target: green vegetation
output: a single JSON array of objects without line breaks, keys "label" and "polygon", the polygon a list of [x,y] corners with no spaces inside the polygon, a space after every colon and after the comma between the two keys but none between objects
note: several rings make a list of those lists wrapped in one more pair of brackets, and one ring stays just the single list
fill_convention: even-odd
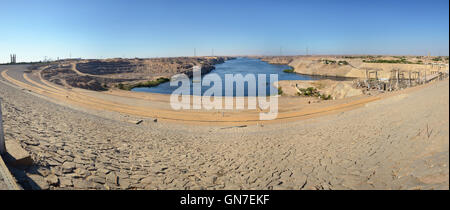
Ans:
[{"label": "green vegetation", "polygon": [[431,60],[436,61],[442,61],[443,60],[441,56],[434,58]]},{"label": "green vegetation", "polygon": [[153,87],[157,86],[162,83],[164,83],[170,81],[170,79],[162,77],[152,81],[142,82],[135,84],[125,85],[121,83],[120,83],[116,86],[120,89],[125,90],[132,90],[133,88],[144,87]]},{"label": "green vegetation", "polygon": [[323,63],[328,65],[329,64],[336,64],[336,61],[332,60],[324,60],[322,61]]},{"label": "green vegetation", "polygon": [[374,59],[376,57],[383,57],[380,55],[376,56],[372,56],[368,55],[370,56],[343,56],[344,59]]},{"label": "green vegetation", "polygon": [[323,100],[329,100],[331,99],[331,95],[329,95],[321,94],[316,88],[312,87],[309,87],[305,89],[304,88],[300,88],[299,91],[301,91],[296,94],[299,96],[316,97],[318,97],[322,99]]},{"label": "green vegetation", "polygon": [[288,73],[294,73],[294,69],[287,69],[283,70],[283,72]]},{"label": "green vegetation", "polygon": [[319,97],[323,100],[330,100],[331,99],[331,95],[326,95],[328,96],[322,95]]},{"label": "green vegetation", "polygon": [[363,60],[363,62],[368,63],[383,63],[400,64],[415,64],[415,63],[408,61],[407,61],[405,57],[402,57],[398,60],[387,60],[381,59],[367,60]]},{"label": "green vegetation", "polygon": [[278,95],[282,95],[283,93],[282,88],[280,87],[278,87]]},{"label": "green vegetation", "polygon": [[350,64],[346,61],[338,61],[338,65],[347,65]]},{"label": "green vegetation", "polygon": [[125,85],[121,83],[120,82],[117,86],[118,88],[123,90],[127,90],[125,87]]},{"label": "green vegetation", "polygon": [[322,60],[323,63],[328,65],[329,64],[335,64],[342,65],[346,65],[350,64],[348,62],[344,60],[345,61],[338,60],[340,61],[328,60]]},{"label": "green vegetation", "polygon": [[310,96],[319,97],[320,95],[320,94],[316,88],[312,87],[309,87],[305,89],[303,88],[299,88],[300,92],[296,93],[300,96]]}]

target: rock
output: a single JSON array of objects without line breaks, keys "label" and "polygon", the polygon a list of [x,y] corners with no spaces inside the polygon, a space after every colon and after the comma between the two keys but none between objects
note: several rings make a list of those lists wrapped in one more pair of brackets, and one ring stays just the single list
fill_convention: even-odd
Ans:
[{"label": "rock", "polygon": [[118,180],[119,182],[118,176],[116,176],[115,172],[112,172],[106,175],[106,182],[110,184],[119,185],[119,184]]},{"label": "rock", "polygon": [[107,174],[111,171],[111,170],[104,168],[98,168],[97,171],[98,172],[106,175]]},{"label": "rock", "polygon": [[116,175],[121,179],[129,178],[129,177],[128,173],[122,172],[116,172]]},{"label": "rock", "polygon": [[148,177],[144,175],[131,175],[130,178],[131,179],[139,182],[140,181],[144,178]]},{"label": "rock", "polygon": [[88,181],[81,179],[75,179],[74,178],[73,183],[74,188],[79,189],[88,189],[91,185],[92,184]]},{"label": "rock", "polygon": [[6,150],[8,154],[5,158],[5,162],[12,166],[29,166],[33,164],[33,161],[29,153],[24,149],[22,147],[18,142],[11,140],[7,140],[9,141],[5,141]]},{"label": "rock", "polygon": [[52,173],[58,176],[62,176],[64,174],[60,171],[62,171],[61,166],[53,166],[55,167],[51,167],[50,169]]},{"label": "rock", "polygon": [[82,168],[76,168],[74,172],[80,177],[84,178],[90,175],[90,172]]},{"label": "rock", "polygon": [[216,181],[218,177],[216,176],[208,176],[210,177],[206,177],[202,179],[208,184],[214,184]]},{"label": "rock", "polygon": [[272,189],[275,190],[288,190],[288,188],[284,186],[280,185],[275,185],[275,187],[274,185]]},{"label": "rock", "polygon": [[65,160],[64,159],[59,157],[60,156],[54,155],[53,156],[52,155],[50,159],[54,161],[59,162],[61,164],[65,162]]},{"label": "rock", "polygon": [[59,179],[56,175],[52,174],[48,176],[47,175],[46,179],[49,184],[53,186],[57,186],[59,182]]},{"label": "rock", "polygon": [[152,183],[153,179],[152,177],[147,177],[142,179],[141,178],[140,183],[144,185],[148,185]]},{"label": "rock", "polygon": [[65,173],[70,173],[74,171],[72,170],[74,170],[76,166],[75,163],[71,162],[65,162],[62,166],[62,172]]},{"label": "rock", "polygon": [[285,171],[281,173],[280,176],[281,180],[287,181],[285,180],[287,180],[291,177],[292,173],[293,172],[287,171]]},{"label": "rock", "polygon": [[292,177],[293,179],[293,183],[295,184],[295,188],[298,189],[302,189],[305,185],[307,181],[307,176],[303,174],[297,175],[294,174]]},{"label": "rock", "polygon": [[49,175],[51,172],[48,168],[43,167],[39,167],[37,170],[39,174],[40,174],[45,177]]},{"label": "rock", "polygon": [[137,125],[141,124],[143,121],[144,120],[130,120],[129,122]]},{"label": "rock", "polygon": [[130,181],[127,179],[119,179],[119,185],[121,189],[128,189],[130,186]]},{"label": "rock", "polygon": [[28,174],[29,179],[28,182],[32,189],[35,190],[47,190],[49,189],[49,185],[46,180],[42,176],[34,174]]},{"label": "rock", "polygon": [[73,185],[72,179],[67,177],[62,177],[58,180],[60,180],[60,186],[63,187],[72,187]]},{"label": "rock", "polygon": [[25,144],[32,146],[38,146],[41,144],[39,142],[35,141],[24,141]]},{"label": "rock", "polygon": [[104,184],[106,183],[106,179],[98,176],[91,176],[87,177],[87,180],[95,183]]},{"label": "rock", "polygon": [[61,165],[61,163],[51,159],[48,159],[47,162],[48,165],[51,166],[57,166]]},{"label": "rock", "polygon": [[106,189],[104,185],[99,183],[94,182],[90,182],[91,186],[90,184],[90,188],[92,188],[98,190],[104,190]]}]

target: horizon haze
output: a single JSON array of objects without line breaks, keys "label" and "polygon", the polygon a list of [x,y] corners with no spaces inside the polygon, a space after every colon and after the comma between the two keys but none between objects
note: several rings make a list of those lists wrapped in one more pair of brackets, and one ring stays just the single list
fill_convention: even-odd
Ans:
[{"label": "horizon haze", "polygon": [[345,3],[333,1],[275,1],[231,1],[221,2],[199,1],[107,1],[103,0],[91,1],[58,1],[54,0],[36,1],[2,1],[0,3],[3,9],[0,15],[0,23],[2,27],[0,35],[0,63],[8,63],[10,54],[17,54],[17,62],[41,61],[45,59],[70,58],[133,58],[193,56],[195,51],[197,56],[223,55],[305,55],[307,50],[311,54],[321,55],[352,54],[420,55],[447,56],[449,51],[449,2],[444,0],[426,1],[380,1],[372,2],[346,1]]}]

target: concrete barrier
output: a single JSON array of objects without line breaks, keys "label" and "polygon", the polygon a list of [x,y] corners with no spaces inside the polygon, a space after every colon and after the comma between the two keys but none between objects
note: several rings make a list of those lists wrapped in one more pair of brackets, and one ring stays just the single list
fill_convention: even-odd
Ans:
[{"label": "concrete barrier", "polygon": [[0,103],[0,155],[6,154],[6,150],[4,134],[3,125],[2,115],[1,104],[1,100]]}]

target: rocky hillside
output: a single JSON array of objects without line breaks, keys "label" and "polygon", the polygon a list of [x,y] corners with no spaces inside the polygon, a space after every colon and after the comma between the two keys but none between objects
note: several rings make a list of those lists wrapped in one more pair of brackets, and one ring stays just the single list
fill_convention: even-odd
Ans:
[{"label": "rocky hillside", "polygon": [[391,75],[391,70],[396,69],[407,72],[412,71],[420,71],[423,76],[425,69],[429,74],[433,71],[439,71],[448,70],[448,60],[434,61],[437,59],[417,56],[402,57],[392,56],[343,56],[309,56],[311,57],[300,56],[296,57],[265,57],[261,59],[270,63],[288,64],[293,67],[297,73],[310,75],[314,75],[338,77],[365,78],[366,76],[366,69],[372,70],[379,69],[378,76],[380,78],[389,78]]},{"label": "rocky hillside", "polygon": [[[307,90],[311,88],[326,99],[341,99],[356,96],[364,94],[363,93],[362,89],[355,88],[351,81],[345,81],[323,80],[310,81],[290,80],[284,81],[278,81],[278,87],[282,89],[283,95],[290,96],[306,96],[302,92],[302,90]],[[314,97],[315,95],[310,94],[310,97]]]},{"label": "rocky hillside", "polygon": [[[39,69],[42,69],[42,75],[45,79],[58,84],[63,85],[80,88],[99,91],[115,87],[119,84],[131,84],[148,81],[152,81],[160,77],[169,78],[176,74],[184,73],[191,77],[193,67],[198,65],[202,66],[202,74],[206,74],[214,69],[214,65],[222,63],[232,57],[176,57],[178,58],[164,58],[142,59],[116,59],[94,60],[69,60],[56,62],[45,66],[40,66]],[[37,69],[32,67],[30,69]]]}]

